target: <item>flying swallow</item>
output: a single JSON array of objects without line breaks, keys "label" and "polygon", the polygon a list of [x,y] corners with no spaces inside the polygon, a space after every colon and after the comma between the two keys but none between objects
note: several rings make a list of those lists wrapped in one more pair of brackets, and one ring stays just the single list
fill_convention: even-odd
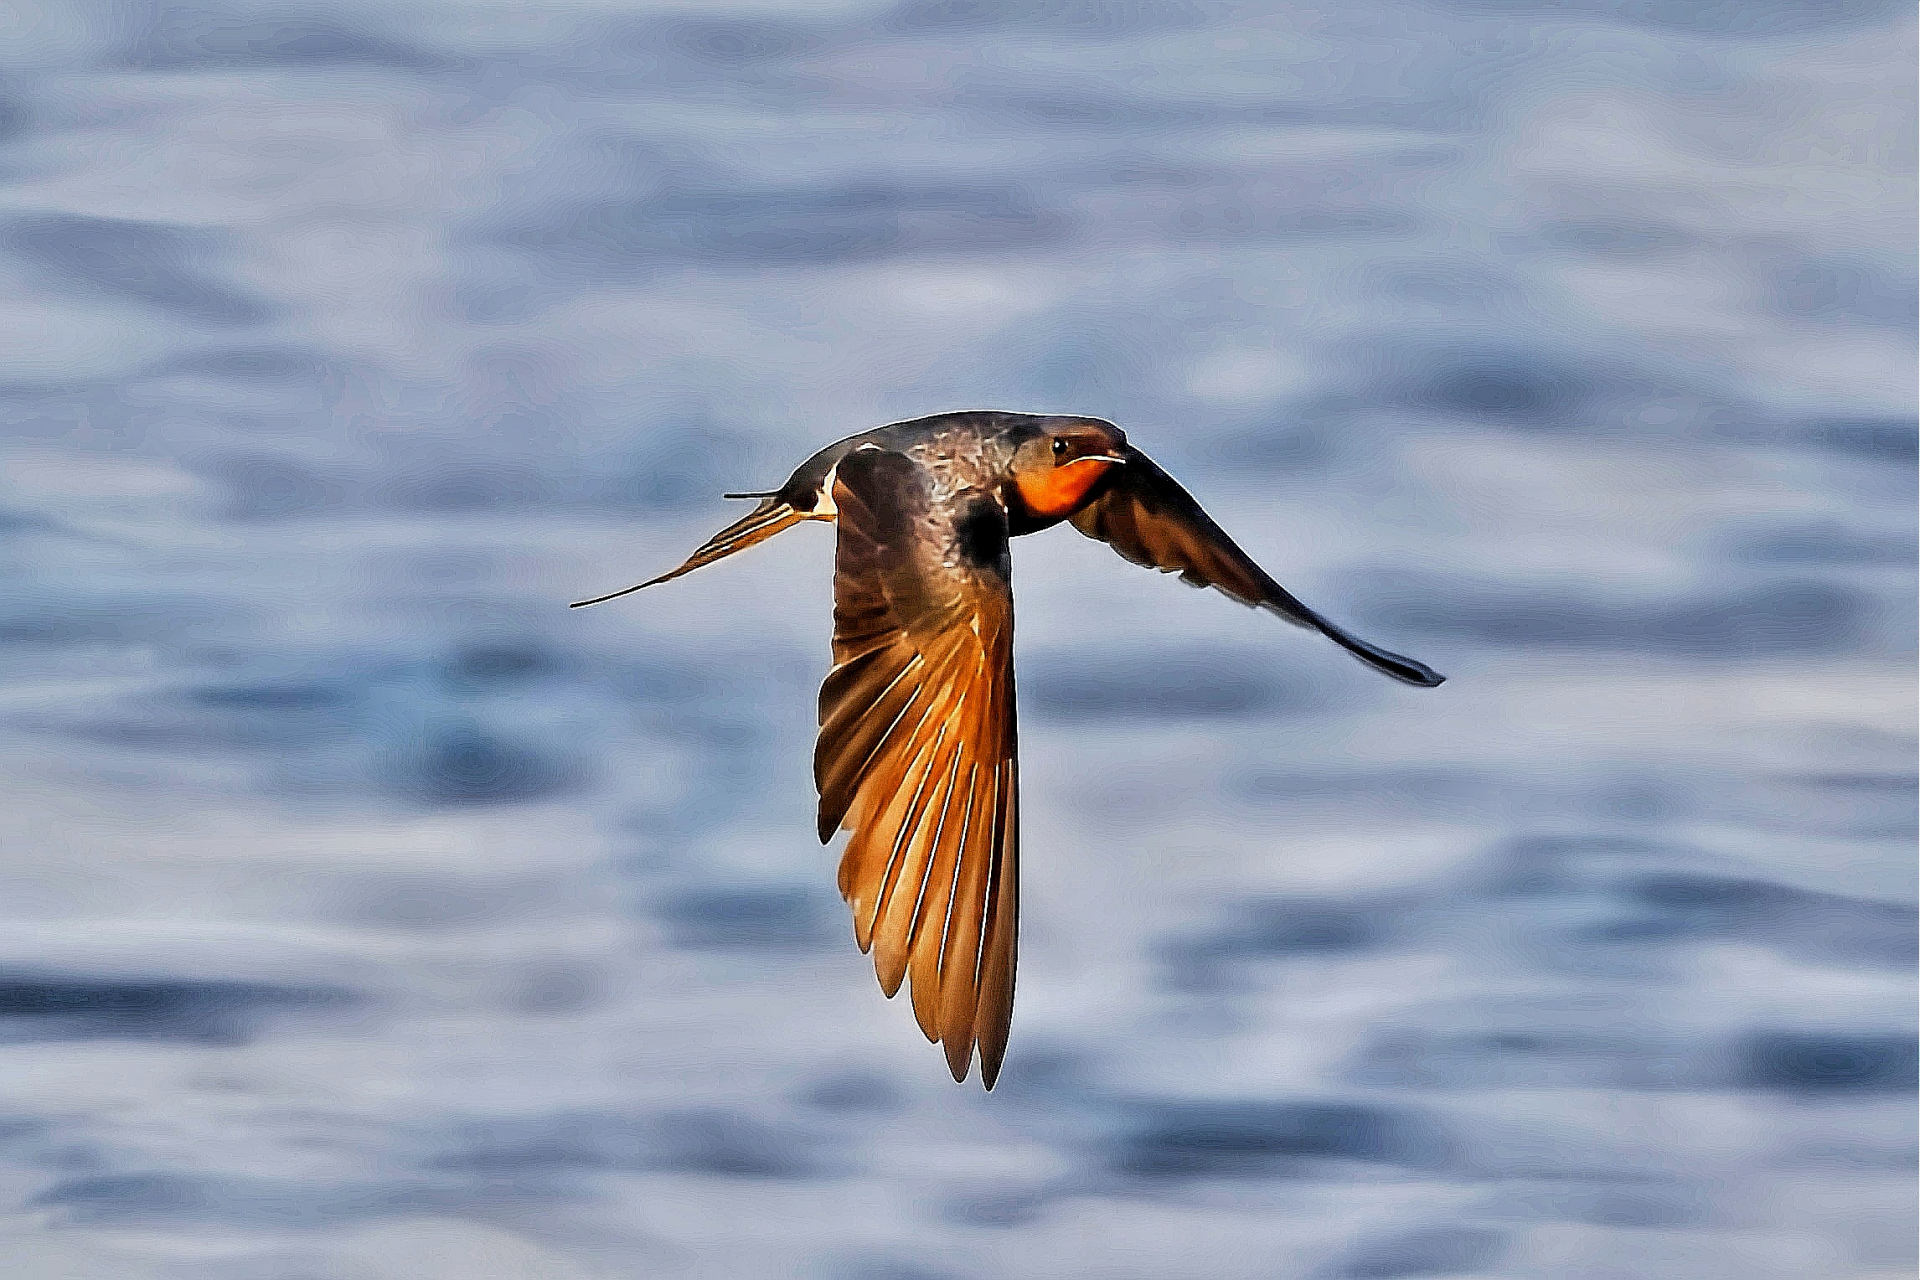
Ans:
[{"label": "flying swallow", "polygon": [[1168,572],[1321,633],[1374,669],[1409,684],[1436,687],[1444,678],[1423,664],[1364,642],[1312,611],[1279,585],[1224,533],[1180,484],[1128,442],[1119,427],[1096,418],[975,411],[942,414],[888,425],[834,443],[808,458],[778,490],[724,496],[762,499],[751,513],[713,536],[678,567],[644,583],[574,605],[590,605],[679,577],[811,519],[836,522],[833,665],[821,688],[814,767],[820,840],[850,831],[837,874],[862,952],[872,952],[879,982],[890,999],[910,975],[914,1015],[929,1041],[942,1043],[954,1080],[964,1081],[977,1043],[982,1081],[991,1090],[1002,1065],[1012,1010],[1017,949],[1018,787],[1009,539],[1066,521],[1134,562]]}]

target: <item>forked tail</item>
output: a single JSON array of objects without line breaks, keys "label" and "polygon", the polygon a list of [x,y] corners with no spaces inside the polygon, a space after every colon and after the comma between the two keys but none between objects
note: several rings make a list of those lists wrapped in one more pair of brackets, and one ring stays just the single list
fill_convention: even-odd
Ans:
[{"label": "forked tail", "polygon": [[604,602],[678,577],[765,540],[808,518],[777,497],[769,496],[748,515],[714,535],[677,568],[649,580],[600,597],[573,602],[569,607],[576,608]]}]

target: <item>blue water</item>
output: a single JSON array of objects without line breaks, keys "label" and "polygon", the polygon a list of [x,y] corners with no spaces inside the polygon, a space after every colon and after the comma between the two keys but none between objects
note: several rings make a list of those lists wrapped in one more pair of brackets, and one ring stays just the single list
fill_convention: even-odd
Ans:
[{"label": "blue water", "polygon": [[[1273,6],[1168,0],[509,6],[470,0],[231,5],[16,0],[0,23],[0,1247],[8,1276],[365,1280],[370,1277],[1226,1278],[1911,1276],[1915,1223],[1915,27],[1910,6],[1860,0],[1461,0]],[[1135,568],[1064,528],[1016,545],[1027,863],[1020,1003],[1000,1088],[958,1087],[856,950],[812,823],[809,748],[829,629],[829,531],[813,526],[667,587],[583,613],[562,606],[665,569],[819,444],[887,420],[982,405],[1114,418],[1309,603],[1452,677],[1437,692],[1392,685],[1308,634]]]}]

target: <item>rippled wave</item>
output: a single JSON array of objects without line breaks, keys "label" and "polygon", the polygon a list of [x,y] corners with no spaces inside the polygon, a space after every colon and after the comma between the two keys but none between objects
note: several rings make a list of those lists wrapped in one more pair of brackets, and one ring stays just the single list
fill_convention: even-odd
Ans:
[{"label": "rippled wave", "polygon": [[[0,38],[0,881],[0,1152],[17,1275],[934,1277],[1895,1276],[1914,1265],[1915,49],[1911,9],[1875,0],[1590,0],[1241,6],[1205,0],[921,0],[844,6],[150,3],[16,4]],[[663,569],[729,517],[718,493],[773,484],[817,445],[877,422],[970,405],[1094,413],[1122,422],[1302,597],[1454,677],[1431,695],[1373,680],[1324,644],[1058,533],[1018,547],[1029,864],[1021,1001],[999,1089],[957,1090],[856,954],[812,827],[807,762],[829,618],[826,541],[815,530],[602,610],[563,605]]]}]

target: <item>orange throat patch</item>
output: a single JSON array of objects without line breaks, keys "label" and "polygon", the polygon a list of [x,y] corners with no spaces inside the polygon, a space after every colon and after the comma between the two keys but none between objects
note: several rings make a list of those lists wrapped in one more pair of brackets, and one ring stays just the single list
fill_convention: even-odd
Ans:
[{"label": "orange throat patch", "polygon": [[1106,459],[1083,458],[1038,475],[1016,476],[1015,486],[1027,511],[1036,517],[1055,520],[1069,516],[1081,506],[1087,495],[1114,463]]}]

